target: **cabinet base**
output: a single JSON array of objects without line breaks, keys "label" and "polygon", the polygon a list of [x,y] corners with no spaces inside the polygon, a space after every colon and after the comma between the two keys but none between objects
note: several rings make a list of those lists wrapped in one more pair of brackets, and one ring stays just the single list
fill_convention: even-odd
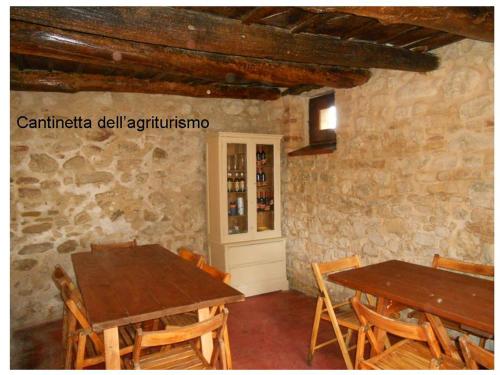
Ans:
[{"label": "cabinet base", "polygon": [[288,290],[288,281],[286,275],[286,261],[285,238],[277,238],[225,244],[210,243],[210,260],[213,265],[231,274],[231,286],[243,293],[246,297],[255,295],[267,293],[280,290]]}]

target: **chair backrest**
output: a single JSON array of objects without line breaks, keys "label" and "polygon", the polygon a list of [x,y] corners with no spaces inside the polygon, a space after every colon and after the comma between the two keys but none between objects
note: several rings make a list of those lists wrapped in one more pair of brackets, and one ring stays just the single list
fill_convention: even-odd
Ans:
[{"label": "chair backrest", "polygon": [[70,291],[65,294],[70,295],[79,305],[83,306],[83,300],[80,292],[78,288],[71,278],[67,273],[62,266],[56,265],[52,274],[52,278],[56,286],[59,290],[64,300],[63,291],[65,285],[68,289]]},{"label": "chair backrest", "polygon": [[208,263],[202,263],[200,267],[201,270],[207,273],[214,278],[219,280],[227,284],[229,283],[231,278],[231,274],[223,272],[212,266],[207,264]]},{"label": "chair backrest", "polygon": [[94,251],[103,251],[117,249],[125,249],[137,246],[137,244],[136,239],[132,239],[134,240],[123,242],[112,243],[102,244],[91,244],[91,250]]},{"label": "chair backrest", "polygon": [[435,253],[432,264],[432,267],[442,269],[484,276],[494,277],[494,266],[487,264],[482,264],[467,262],[449,258],[442,257]]},{"label": "chair backrest", "polygon": [[[360,333],[363,336],[366,334],[370,343],[377,355],[384,351],[384,344],[380,345],[376,339],[373,331],[372,326],[376,327],[385,332],[388,332],[394,335],[408,339],[419,341],[427,342],[434,358],[439,359],[442,355],[440,347],[435,335],[429,323],[425,322],[417,325],[395,320],[380,314],[362,304],[357,296],[351,299],[352,305],[357,315],[360,322]],[[359,339],[358,344],[364,346],[364,336],[363,340]],[[361,353],[363,348],[358,349]]]},{"label": "chair backrest", "polygon": [[468,369],[479,369],[478,364],[487,369],[494,369],[494,353],[491,352],[469,341],[469,339],[465,336],[461,336],[459,339],[461,349],[466,365]]},{"label": "chair backrest", "polygon": [[198,254],[189,249],[185,247],[180,247],[177,251],[178,255],[182,258],[190,262],[194,263],[197,267],[201,267],[201,265],[206,262],[205,261],[204,257],[200,254]]},{"label": "chair backrest", "polygon": [[[223,369],[227,367],[225,360],[224,345],[221,345],[223,341],[223,337],[222,333],[226,325],[228,312],[226,308],[222,312],[204,321],[181,327],[168,328],[164,330],[156,331],[150,331],[144,332],[141,328],[137,329],[133,352],[133,361],[135,369],[140,369],[140,358],[142,349],[147,348],[169,345],[193,340],[211,332],[215,332],[215,337],[219,344],[215,347],[210,365],[214,366],[218,355],[221,354]],[[202,360],[204,356],[198,351],[197,352]],[[197,350],[194,344],[193,349]]]},{"label": "chair backrest", "polygon": [[76,289],[76,286],[71,279],[62,266],[58,265],[56,265],[52,274],[52,278],[57,288],[61,291],[64,284],[68,285],[71,291],[72,290]]},{"label": "chair backrest", "polygon": [[[322,296],[326,300],[331,304],[329,293],[325,285],[323,278],[324,275],[360,267],[360,261],[359,256],[355,255],[348,257],[339,259],[331,262],[319,263],[312,263],[312,267],[317,286]],[[361,292],[357,291],[356,296],[360,297]]]}]

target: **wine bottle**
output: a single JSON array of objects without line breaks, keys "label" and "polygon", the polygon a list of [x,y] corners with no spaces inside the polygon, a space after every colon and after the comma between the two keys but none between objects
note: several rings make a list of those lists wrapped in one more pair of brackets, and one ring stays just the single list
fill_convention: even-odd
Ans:
[{"label": "wine bottle", "polygon": [[260,151],[260,147],[257,148],[256,159],[256,163],[259,167],[260,163],[261,165],[262,155]]},{"label": "wine bottle", "polygon": [[266,164],[267,160],[267,157],[263,146],[261,149],[262,150],[261,153],[261,162],[262,164]]},{"label": "wine bottle", "polygon": [[261,177],[260,179],[262,184],[265,185],[266,181],[266,175],[264,171],[262,169],[261,172]]},{"label": "wine bottle", "polygon": [[232,175],[229,171],[228,173],[227,184],[227,191],[230,192],[231,192],[233,188],[233,184]]},{"label": "wine bottle", "polygon": [[241,192],[245,192],[246,186],[245,177],[243,172],[241,172],[240,175],[240,190]]}]

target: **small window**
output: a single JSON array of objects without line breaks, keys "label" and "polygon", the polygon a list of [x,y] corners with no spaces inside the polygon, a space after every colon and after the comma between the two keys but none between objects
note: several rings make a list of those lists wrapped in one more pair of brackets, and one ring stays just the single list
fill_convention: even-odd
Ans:
[{"label": "small window", "polygon": [[327,107],[329,108],[320,109],[319,113],[320,115],[320,130],[325,130],[329,129],[334,130],[336,129],[337,121],[337,117],[336,108],[334,104],[333,106]]},{"label": "small window", "polygon": [[289,153],[290,156],[308,155],[333,152],[336,148],[336,141],[337,111],[335,105],[335,94],[333,93],[313,98],[309,99],[309,145],[300,149]]}]

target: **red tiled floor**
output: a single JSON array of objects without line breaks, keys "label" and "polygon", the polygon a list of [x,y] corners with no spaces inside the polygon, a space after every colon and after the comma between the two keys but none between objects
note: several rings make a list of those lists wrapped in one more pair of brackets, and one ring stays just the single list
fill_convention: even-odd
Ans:
[{"label": "red tiled floor", "polygon": [[[245,302],[228,305],[230,312],[229,327],[234,369],[346,369],[337,345],[330,345],[316,352],[312,367],[307,366],[306,360],[315,305],[315,299],[295,291],[286,291],[267,294],[248,298]],[[54,322],[14,333],[11,340],[11,369],[54,369],[62,367],[61,322]],[[333,337],[332,329],[325,323],[321,322],[319,340],[323,341]]]}]

